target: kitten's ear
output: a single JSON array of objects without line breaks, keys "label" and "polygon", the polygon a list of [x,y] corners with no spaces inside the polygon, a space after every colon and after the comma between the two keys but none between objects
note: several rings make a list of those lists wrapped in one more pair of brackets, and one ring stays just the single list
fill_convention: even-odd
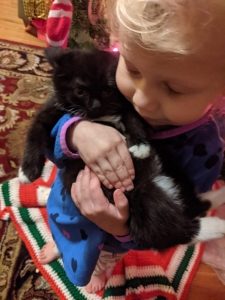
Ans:
[{"label": "kitten's ear", "polygon": [[59,61],[63,54],[64,55],[67,51],[67,50],[60,47],[49,47],[45,49],[45,55],[48,61],[53,68],[57,67],[59,63]]}]

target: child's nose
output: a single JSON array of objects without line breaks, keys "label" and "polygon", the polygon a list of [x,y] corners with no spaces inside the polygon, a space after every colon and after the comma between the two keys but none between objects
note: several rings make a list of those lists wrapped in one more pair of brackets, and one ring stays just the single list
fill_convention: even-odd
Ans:
[{"label": "child's nose", "polygon": [[148,93],[150,94],[147,94],[141,91],[142,90],[137,90],[134,95],[133,98],[133,104],[141,109],[146,109],[149,111],[154,111],[158,108],[159,104],[155,95]]}]

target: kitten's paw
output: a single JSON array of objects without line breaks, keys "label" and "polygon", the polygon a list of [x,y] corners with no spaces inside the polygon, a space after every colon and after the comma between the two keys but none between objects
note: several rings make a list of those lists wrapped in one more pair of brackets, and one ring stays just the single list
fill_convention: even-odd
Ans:
[{"label": "kitten's paw", "polygon": [[225,236],[225,220],[217,217],[202,217],[204,218],[200,218],[200,229],[194,241],[207,241],[213,239],[221,238]]},{"label": "kitten's paw", "polygon": [[31,167],[29,169],[22,166],[21,168],[20,166],[18,173],[18,177],[21,183],[29,183],[34,181],[40,177],[42,173],[42,169]]},{"label": "kitten's paw", "polygon": [[30,183],[31,182],[28,177],[27,177],[22,169],[22,167],[20,167],[18,171],[18,177],[20,182],[23,183]]},{"label": "kitten's paw", "polygon": [[135,158],[144,159],[150,156],[151,148],[149,144],[140,144],[138,145],[134,145],[129,148],[129,151]]}]

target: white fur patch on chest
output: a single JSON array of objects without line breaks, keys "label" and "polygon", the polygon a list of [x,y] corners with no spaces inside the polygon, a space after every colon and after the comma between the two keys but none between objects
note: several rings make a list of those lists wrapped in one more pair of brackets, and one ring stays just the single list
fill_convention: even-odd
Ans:
[{"label": "white fur patch on chest", "polygon": [[129,152],[132,153],[133,156],[140,159],[144,159],[150,156],[151,149],[150,145],[144,144],[140,144],[138,145],[134,145],[129,148]]},{"label": "white fur patch on chest", "polygon": [[121,121],[121,115],[109,115],[107,116],[103,116],[92,120],[94,121],[105,122],[113,124],[117,129],[122,131],[123,133],[125,130],[124,124]]}]

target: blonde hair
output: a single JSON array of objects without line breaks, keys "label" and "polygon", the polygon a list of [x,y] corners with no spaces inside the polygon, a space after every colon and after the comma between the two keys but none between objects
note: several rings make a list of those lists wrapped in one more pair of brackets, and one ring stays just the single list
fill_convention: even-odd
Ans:
[{"label": "blonde hair", "polygon": [[[197,35],[204,30],[205,26],[211,22],[211,15],[208,13],[206,0],[112,0],[110,8],[110,16],[114,10],[114,14],[111,20],[111,26],[112,27],[115,35],[115,31],[124,38],[130,38],[143,47],[151,50],[155,50],[163,52],[169,52],[182,54],[186,54],[195,51],[201,42]],[[201,5],[196,4],[204,1],[204,10],[201,9]]]}]

